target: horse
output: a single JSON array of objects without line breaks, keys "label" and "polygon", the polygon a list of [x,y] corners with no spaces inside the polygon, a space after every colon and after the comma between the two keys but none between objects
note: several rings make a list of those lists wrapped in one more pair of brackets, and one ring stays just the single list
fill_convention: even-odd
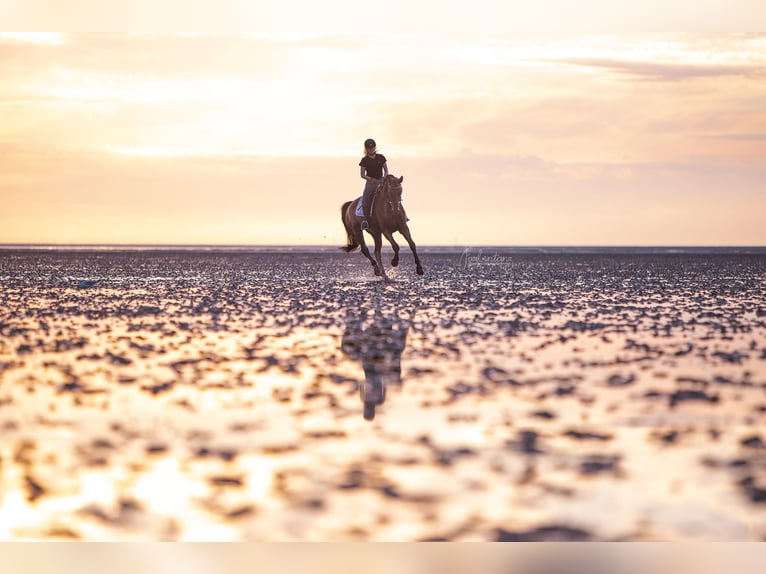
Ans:
[{"label": "horse", "polygon": [[361,226],[362,217],[356,215],[356,207],[362,198],[345,202],[341,208],[341,216],[347,235],[347,245],[339,248],[346,252],[354,251],[357,247],[361,247],[361,252],[369,259],[373,267],[375,275],[387,280],[381,257],[382,235],[389,241],[394,251],[394,256],[391,261],[391,266],[396,267],[399,262],[399,246],[393,238],[393,233],[398,232],[405,238],[413,254],[416,266],[416,273],[422,276],[424,272],[418,254],[407,223],[408,218],[401,202],[403,175],[398,178],[393,175],[389,174],[382,181],[372,198],[372,213],[367,231],[372,235],[375,247],[375,258],[371,256],[366,244]]}]

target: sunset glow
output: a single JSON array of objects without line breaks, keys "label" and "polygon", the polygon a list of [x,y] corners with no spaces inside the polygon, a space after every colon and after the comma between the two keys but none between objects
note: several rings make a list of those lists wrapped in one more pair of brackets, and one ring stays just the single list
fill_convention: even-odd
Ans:
[{"label": "sunset glow", "polygon": [[766,34],[616,34],[480,40],[364,34],[41,34],[1,33],[0,42],[0,243],[340,244],[344,237],[338,206],[362,192],[357,166],[365,137],[375,137],[392,173],[405,176],[404,199],[418,241],[425,245],[766,245],[766,193]]}]

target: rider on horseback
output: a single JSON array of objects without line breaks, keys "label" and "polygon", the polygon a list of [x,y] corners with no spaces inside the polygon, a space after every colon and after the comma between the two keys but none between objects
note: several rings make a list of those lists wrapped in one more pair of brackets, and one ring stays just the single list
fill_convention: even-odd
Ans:
[{"label": "rider on horseback", "polygon": [[360,173],[361,177],[367,181],[365,186],[362,198],[362,205],[364,217],[360,227],[364,230],[369,229],[369,225],[368,221],[371,217],[370,211],[371,200],[381,179],[388,175],[388,169],[385,156],[376,152],[376,142],[369,137],[364,143],[366,155],[361,160],[359,164],[361,168]]}]

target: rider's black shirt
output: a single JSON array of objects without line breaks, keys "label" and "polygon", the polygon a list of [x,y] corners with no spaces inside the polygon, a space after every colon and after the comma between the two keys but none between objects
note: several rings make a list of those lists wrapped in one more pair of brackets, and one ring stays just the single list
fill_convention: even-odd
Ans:
[{"label": "rider's black shirt", "polygon": [[381,179],[383,176],[383,166],[386,162],[386,158],[381,154],[377,153],[373,158],[366,154],[360,161],[359,165],[365,168],[367,175],[376,179]]}]

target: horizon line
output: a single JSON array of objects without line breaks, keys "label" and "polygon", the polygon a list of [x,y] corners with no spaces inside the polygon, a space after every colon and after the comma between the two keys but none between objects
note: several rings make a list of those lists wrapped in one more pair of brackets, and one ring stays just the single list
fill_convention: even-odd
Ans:
[{"label": "horizon line", "polygon": [[[70,247],[228,247],[334,247],[336,243],[154,243],[150,242],[138,243],[82,242],[59,242],[53,243],[22,241],[0,242],[0,247],[11,246]],[[743,247],[766,248],[766,244],[760,245],[748,245],[736,243],[636,243],[572,243],[568,244],[558,243],[466,243],[458,244],[436,243],[418,243],[416,247]]]},{"label": "horizon line", "polygon": [[[76,247],[80,248],[89,247],[129,247],[146,248],[150,247],[185,248],[320,248],[342,247],[335,243],[318,243],[314,244],[296,243],[155,243],[75,243],[0,242],[0,249],[11,248],[59,248]],[[418,244],[417,248],[448,248],[452,249],[471,248],[512,248],[519,249],[542,248],[597,248],[601,249],[632,248],[671,249],[677,248],[688,249],[703,249],[707,248],[718,249],[726,248],[733,249],[766,249],[766,245],[720,244]]]}]

